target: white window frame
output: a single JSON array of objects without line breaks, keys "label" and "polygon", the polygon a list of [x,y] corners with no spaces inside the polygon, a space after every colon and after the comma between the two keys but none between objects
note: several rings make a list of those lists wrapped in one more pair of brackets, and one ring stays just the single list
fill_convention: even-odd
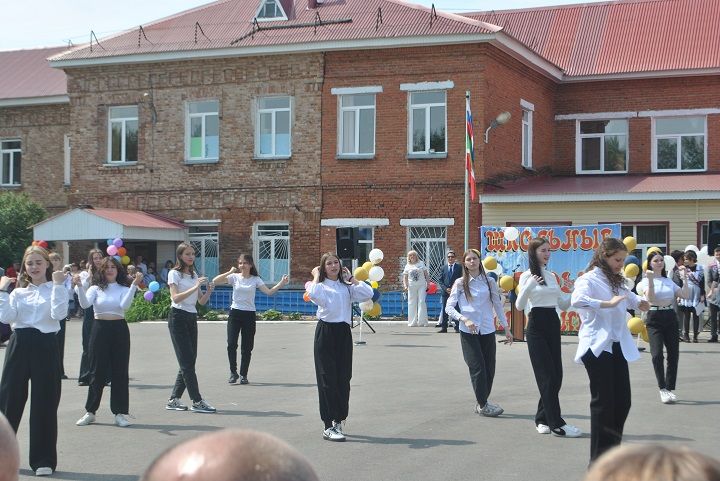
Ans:
[{"label": "white window frame", "polygon": [[[255,15],[255,19],[259,22],[263,22],[284,20],[288,19],[283,7],[282,6],[280,0],[263,0],[257,10]],[[270,17],[260,17],[259,14],[265,7],[268,2],[274,3],[276,8],[276,15],[278,10],[281,14],[280,16]]]},{"label": "white window frame", "polygon": [[[4,138],[0,140],[0,186],[5,187],[17,187],[22,185],[21,174],[22,176],[22,153],[22,140],[18,138]],[[9,166],[10,172],[8,177],[11,183],[5,183],[1,181],[4,176],[4,163],[2,159],[5,153],[10,154],[10,159]],[[14,158],[18,153],[20,154],[21,172],[17,179],[17,183],[14,182],[15,173],[14,172]],[[1,146],[6,142],[20,142],[20,148],[6,149]]]},{"label": "white window frame", "polygon": [[[108,107],[107,118],[107,164],[115,165],[124,164],[136,164],[138,161],[127,161],[126,143],[127,131],[127,123],[133,120],[137,122],[138,146],[138,160],[139,158],[140,129],[139,116],[139,110],[137,105],[120,105],[116,106]],[[112,125],[119,122],[122,124],[121,133],[121,160],[112,160]],[[112,111],[120,108],[135,108],[136,112],[136,116],[132,117],[112,118]]]},{"label": "white window frame", "polygon": [[[194,100],[185,102],[185,155],[186,163],[213,163],[218,161],[220,148],[219,142],[220,136],[220,104],[218,99],[210,98],[211,99]],[[218,156],[214,157],[205,157],[204,152],[205,148],[206,126],[206,118],[215,115],[218,119]],[[192,150],[191,147],[191,122],[193,118],[200,118],[202,123],[201,130],[201,136],[203,147],[203,157],[191,157]],[[215,112],[190,113],[190,107],[193,104],[203,102],[217,102],[217,108]]]},{"label": "white window frame", "polygon": [[[576,174],[580,175],[589,174],[599,174],[610,175],[627,173],[629,168],[629,152],[630,148],[629,127],[629,121],[624,117],[618,118],[604,118],[581,120],[576,120]],[[617,136],[619,135],[625,135],[626,142],[625,161],[625,170],[609,171],[604,170],[605,164],[605,136]],[[601,138],[600,159],[600,170],[582,170],[582,140],[585,138]],[[625,121],[625,130],[624,134],[613,133],[591,134],[581,134],[581,123],[584,122],[607,121],[605,120],[620,120]]]},{"label": "white window frame", "polygon": [[[522,136],[521,151],[521,166],[527,169],[532,169],[532,158],[533,136],[533,116],[535,108],[533,104],[521,98],[520,103],[522,110],[522,128],[521,132]],[[527,120],[524,118],[527,112]]]},{"label": "white window frame", "polygon": [[638,239],[637,231],[638,227],[663,227],[665,230],[665,244],[640,243],[638,242],[635,250],[639,249],[642,251],[642,255],[640,259],[642,261],[647,257],[647,250],[651,247],[658,247],[666,254],[670,253],[668,251],[669,225],[661,223],[655,224],[642,224],[622,223],[620,228],[632,227],[632,234],[628,234],[637,239]]},{"label": "white window frame", "polygon": [[[349,90],[344,93],[337,94],[337,99],[338,111],[337,116],[338,120],[337,143],[337,156],[340,158],[372,158],[375,154],[377,123],[377,97],[375,94],[378,90],[352,91]],[[373,118],[372,145],[372,151],[359,153],[360,137],[360,110],[372,110]],[[343,152],[344,112],[354,112],[355,124],[355,144],[352,152]],[[356,95],[373,95],[373,106],[364,106],[342,107],[343,98]],[[378,91],[382,92],[381,86]],[[334,89],[332,93],[337,93]]]},{"label": "white window frame", "polygon": [[[707,115],[677,115],[675,116],[662,116],[652,117],[651,130],[652,144],[651,148],[652,152],[652,166],[651,168],[653,173],[673,173],[702,172],[707,171],[708,159]],[[683,136],[698,136],[703,135],[704,164],[702,169],[682,169],[681,164],[682,148],[681,144]],[[703,118],[704,127],[703,132],[679,134],[670,134],[656,135],[656,121],[663,119],[674,119],[692,118]],[[676,169],[658,169],[658,153],[657,144],[659,139],[677,139],[676,162]]]},{"label": "white window frame", "polygon": [[[423,157],[436,156],[447,156],[448,146],[447,101],[447,90],[438,88],[430,90],[408,90],[407,105],[408,103],[408,127],[407,150],[408,156],[416,157],[419,156]],[[440,152],[430,150],[430,109],[441,105],[444,109],[444,122],[445,128],[444,151]],[[413,151],[413,112],[420,109],[424,109],[425,113],[425,123],[424,128],[426,133],[425,138],[425,151]],[[440,103],[412,104],[412,95],[415,93],[436,93],[442,92],[444,96],[444,102]]]},{"label": "white window frame", "polygon": [[[287,262],[287,275],[290,275],[292,263],[291,254],[291,248],[290,223],[287,221],[268,221],[264,222],[253,224],[253,258],[255,259],[256,267],[260,272],[259,264],[261,260],[260,255],[260,245],[261,241],[271,241],[271,255],[270,274],[268,278],[262,278],[265,283],[275,283],[279,281],[284,273],[277,274],[276,269],[275,248],[274,244],[275,240],[280,239],[287,240],[287,251],[288,255]],[[284,226],[287,235],[282,235],[270,236],[262,235],[263,228],[269,226]]]},{"label": "white window frame", "polygon": [[[292,96],[286,95],[279,95],[275,96],[267,96],[259,97],[256,101],[256,118],[255,141],[255,152],[256,158],[263,159],[286,159],[292,156],[293,98]],[[288,112],[288,122],[289,150],[288,154],[276,154],[276,122],[277,112]],[[271,114],[271,136],[272,154],[260,154],[261,140],[261,114]],[[284,98],[288,99],[288,108],[278,108],[260,109],[262,99],[269,99],[271,98],[279,99]]]}]

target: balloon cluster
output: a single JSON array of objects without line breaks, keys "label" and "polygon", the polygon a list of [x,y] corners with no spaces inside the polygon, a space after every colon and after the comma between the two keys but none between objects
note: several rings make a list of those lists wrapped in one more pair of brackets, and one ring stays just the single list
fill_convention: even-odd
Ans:
[{"label": "balloon cluster", "polygon": [[157,281],[153,281],[149,283],[148,287],[148,291],[146,291],[143,295],[144,299],[149,302],[153,300],[154,296],[154,292],[155,294],[159,289],[160,291],[160,285]]},{"label": "balloon cluster", "polygon": [[38,246],[48,250],[49,246],[49,245],[47,241],[43,240],[34,240],[31,245],[34,246]]},{"label": "balloon cluster", "polygon": [[127,254],[127,251],[125,247],[123,247],[123,240],[120,238],[107,239],[107,245],[106,252],[109,256],[113,256],[119,262],[126,267],[130,262],[130,258]]}]

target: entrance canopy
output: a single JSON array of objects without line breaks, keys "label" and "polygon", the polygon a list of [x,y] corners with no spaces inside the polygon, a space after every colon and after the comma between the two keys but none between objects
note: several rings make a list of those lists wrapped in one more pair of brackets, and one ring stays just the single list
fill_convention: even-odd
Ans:
[{"label": "entrance canopy", "polygon": [[76,208],[47,219],[33,226],[33,238],[37,240],[58,241],[92,240],[101,239],[120,238],[124,240],[165,241],[184,241],[187,237],[187,227],[180,222],[142,211],[98,208]]}]

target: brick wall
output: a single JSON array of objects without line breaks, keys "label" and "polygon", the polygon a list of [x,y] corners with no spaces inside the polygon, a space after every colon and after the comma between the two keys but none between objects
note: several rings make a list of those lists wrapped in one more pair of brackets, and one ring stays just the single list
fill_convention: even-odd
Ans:
[{"label": "brick wall", "polygon": [[18,107],[0,107],[0,139],[20,139],[22,151],[21,166],[21,187],[0,187],[0,189],[26,193],[48,210],[51,215],[65,210],[67,203],[67,193],[63,183],[64,175],[64,135],[69,133],[69,107],[65,104],[53,105]]}]

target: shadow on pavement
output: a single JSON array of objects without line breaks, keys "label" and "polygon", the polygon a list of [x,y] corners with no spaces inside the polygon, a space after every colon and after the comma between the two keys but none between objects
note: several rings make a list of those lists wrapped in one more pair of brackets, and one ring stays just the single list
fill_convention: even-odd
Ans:
[{"label": "shadow on pavement", "polygon": [[476,443],[471,441],[461,440],[430,439],[418,438],[406,438],[384,437],[357,435],[346,435],[347,440],[351,442],[367,443],[372,444],[405,445],[412,449],[425,449],[440,446],[454,446],[471,445]]}]

